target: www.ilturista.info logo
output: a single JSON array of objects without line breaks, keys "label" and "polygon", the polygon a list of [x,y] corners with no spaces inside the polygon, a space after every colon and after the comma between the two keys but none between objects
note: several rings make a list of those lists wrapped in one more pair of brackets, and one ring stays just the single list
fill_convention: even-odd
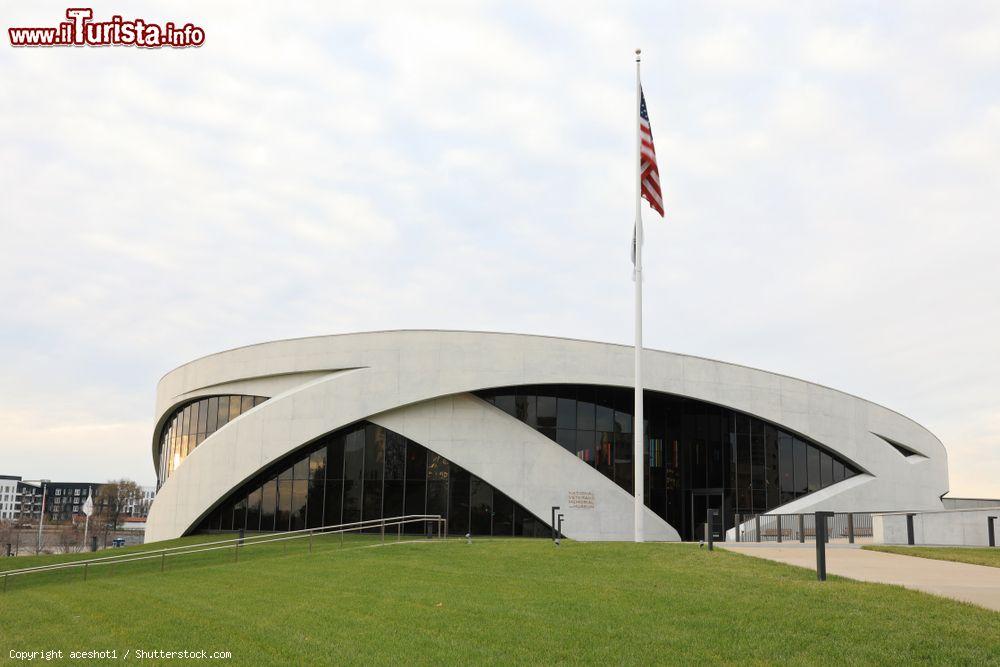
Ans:
[{"label": "www.ilturista.info logo", "polygon": [[205,42],[205,32],[201,27],[188,23],[181,27],[170,21],[162,25],[139,19],[125,20],[119,15],[112,16],[108,21],[92,21],[93,11],[89,8],[70,8],[65,11],[68,21],[62,22],[56,27],[12,27],[8,29],[11,45],[17,47],[96,46],[134,46],[146,48],[158,48],[169,47],[176,48],[199,47]]}]

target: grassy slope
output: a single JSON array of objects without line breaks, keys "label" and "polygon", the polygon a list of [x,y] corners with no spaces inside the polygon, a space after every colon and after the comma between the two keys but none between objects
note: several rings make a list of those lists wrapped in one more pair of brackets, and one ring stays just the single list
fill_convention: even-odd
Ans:
[{"label": "grassy slope", "polygon": [[720,550],[710,553],[693,545],[567,543],[558,549],[545,540],[481,540],[470,546],[458,541],[337,549],[332,543],[306,554],[304,544],[269,553],[247,549],[237,565],[222,553],[170,563],[164,575],[148,562],[128,575],[93,574],[90,581],[20,581],[0,600],[5,618],[0,629],[0,661],[13,649],[50,648],[77,649],[230,650],[239,664],[559,662],[631,663],[668,662],[897,663],[1000,664],[1000,614],[899,588],[834,578],[821,585],[810,571]]},{"label": "grassy slope", "polygon": [[987,547],[935,547],[868,545],[865,549],[933,559],[959,562],[996,567],[1000,567],[1000,549]]}]

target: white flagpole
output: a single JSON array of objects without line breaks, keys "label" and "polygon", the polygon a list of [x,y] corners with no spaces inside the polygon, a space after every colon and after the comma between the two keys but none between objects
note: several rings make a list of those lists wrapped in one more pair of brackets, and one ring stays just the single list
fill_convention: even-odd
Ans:
[{"label": "white flagpole", "polygon": [[644,470],[644,435],[642,361],[642,263],[643,229],[641,214],[641,158],[640,112],[641,98],[640,67],[641,49],[636,49],[636,107],[634,118],[636,125],[636,213],[634,237],[635,241],[635,321],[634,325],[635,341],[635,392],[633,433],[634,437],[634,542],[643,542]]}]

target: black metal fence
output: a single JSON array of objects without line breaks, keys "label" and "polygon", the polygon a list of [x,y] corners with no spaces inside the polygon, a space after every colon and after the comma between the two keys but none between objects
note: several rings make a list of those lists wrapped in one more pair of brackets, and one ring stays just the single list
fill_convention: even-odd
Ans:
[{"label": "black metal fence", "polygon": [[[735,527],[727,531],[727,538],[739,542],[797,542],[814,541],[816,534],[815,513],[806,514],[735,514]],[[827,541],[868,542],[872,540],[872,512],[843,513],[837,512],[827,519]]]}]

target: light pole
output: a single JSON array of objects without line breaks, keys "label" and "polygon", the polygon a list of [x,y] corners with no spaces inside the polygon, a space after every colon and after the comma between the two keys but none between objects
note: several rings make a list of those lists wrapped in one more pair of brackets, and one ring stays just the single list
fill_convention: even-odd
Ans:
[{"label": "light pole", "polygon": [[42,532],[43,526],[47,492],[47,484],[51,481],[46,479],[41,481],[43,488],[43,495],[39,521],[36,553],[41,553],[42,547]]}]

